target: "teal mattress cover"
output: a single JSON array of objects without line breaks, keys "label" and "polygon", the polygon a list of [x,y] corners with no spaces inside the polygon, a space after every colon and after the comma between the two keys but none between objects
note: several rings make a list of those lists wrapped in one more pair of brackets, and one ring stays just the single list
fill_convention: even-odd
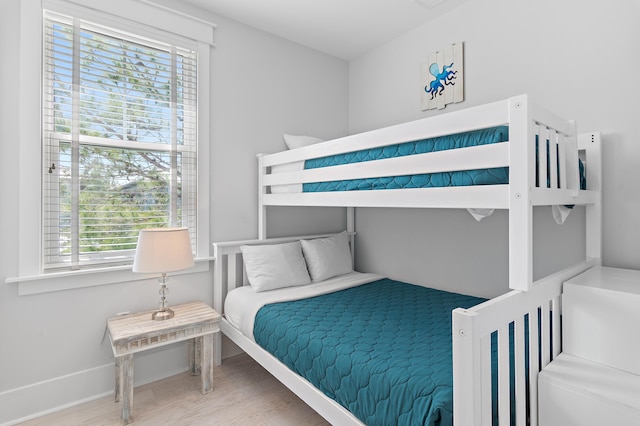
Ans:
[{"label": "teal mattress cover", "polygon": [[[317,182],[303,184],[303,192],[319,192],[418,188],[500,184],[507,184],[509,175],[508,167],[458,171],[427,174],[422,174]],[[363,150],[313,159],[305,161],[305,169],[311,169],[411,155],[489,144],[508,141],[508,126],[499,126],[490,128],[391,145],[383,147]]]},{"label": "teal mattress cover", "polygon": [[[392,176],[304,183],[302,192],[321,192],[421,188],[463,186],[509,184],[509,167],[504,167],[424,174]],[[391,145],[379,148],[369,149],[306,160],[303,168],[311,169],[391,158],[504,142],[509,140],[509,126],[498,126],[490,128]],[[580,189],[586,189],[586,182],[584,164],[579,160]],[[560,188],[560,181],[553,182],[547,177],[546,188]],[[551,168],[550,157],[546,156],[547,176]],[[536,162],[538,162],[538,138],[536,134]],[[536,185],[538,185],[538,176],[536,167]],[[550,143],[546,140],[548,153]]]},{"label": "teal mattress cover", "polygon": [[485,299],[437,290],[387,279],[381,280],[313,298],[267,305],[260,309],[255,319],[254,336],[257,343],[328,396],[339,403],[367,425],[452,425],[453,419],[452,333],[452,310],[458,307],[468,308],[480,303]]}]

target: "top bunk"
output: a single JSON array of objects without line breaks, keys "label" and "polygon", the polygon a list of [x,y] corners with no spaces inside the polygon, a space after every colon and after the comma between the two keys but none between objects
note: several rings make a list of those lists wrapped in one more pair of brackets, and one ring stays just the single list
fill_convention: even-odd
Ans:
[{"label": "top bunk", "polygon": [[[353,135],[273,154],[259,154],[259,206],[309,206],[510,209],[518,206],[557,205],[586,205],[596,203],[598,198],[597,184],[585,183],[574,122],[562,118],[532,103],[525,94],[500,101]],[[586,156],[599,155],[599,145],[593,154],[589,152],[593,148],[588,137],[583,139]],[[429,145],[424,152],[410,143]],[[402,154],[386,155],[391,151]],[[454,141],[446,140],[451,135]]]},{"label": "top bunk", "polygon": [[[466,208],[478,219],[497,209],[507,209],[509,213],[509,288],[528,291],[533,285],[533,206],[551,206],[558,224],[562,222],[573,206],[586,206],[586,259],[598,262],[601,256],[601,148],[599,132],[577,135],[575,124],[531,102],[526,94],[505,100],[383,128],[273,154],[259,154],[259,238],[266,238],[266,214],[268,206],[316,206],[347,207],[347,231],[355,231],[353,207],[433,208]],[[425,145],[435,149],[413,149],[414,145]],[[385,154],[389,151],[402,152],[401,156]],[[410,182],[409,186],[394,185],[400,181]],[[342,160],[356,158],[356,163]],[[417,180],[427,185],[413,185]],[[391,180],[391,185],[378,185]]]}]

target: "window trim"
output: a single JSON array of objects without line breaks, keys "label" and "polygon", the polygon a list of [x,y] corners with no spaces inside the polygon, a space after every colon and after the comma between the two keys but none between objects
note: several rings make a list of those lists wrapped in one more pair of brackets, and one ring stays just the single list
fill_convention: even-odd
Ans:
[{"label": "window trim", "polygon": [[[36,275],[8,278],[5,283],[18,283],[18,295],[22,296],[83,288],[158,278],[158,274],[147,274],[133,273],[130,265],[119,265],[106,268],[59,271]],[[171,277],[209,271],[209,261],[214,260],[213,257],[195,259],[195,266],[187,270],[172,272]]]},{"label": "window trim", "polygon": [[[19,168],[18,185],[19,189],[18,258],[18,277],[7,278],[6,282],[18,282],[19,294],[27,294],[145,279],[139,274],[132,274],[129,265],[100,269],[44,273],[42,262],[42,207],[41,203],[42,185],[42,134],[41,101],[42,63],[43,8],[59,11],[82,11],[100,22],[119,22],[123,25],[133,20],[157,29],[158,33],[170,38],[172,33],[194,39],[197,45],[198,98],[197,125],[198,136],[197,183],[197,226],[196,267],[183,272],[192,273],[206,271],[210,260],[209,227],[210,64],[210,50],[213,45],[213,31],[215,25],[182,13],[176,13],[167,8],[153,5],[145,0],[112,0],[105,2],[98,0],[43,0],[22,0],[21,5],[20,23],[19,94]],[[38,291],[32,291],[33,283],[38,283]],[[118,11],[126,10],[126,16],[119,16]]]}]

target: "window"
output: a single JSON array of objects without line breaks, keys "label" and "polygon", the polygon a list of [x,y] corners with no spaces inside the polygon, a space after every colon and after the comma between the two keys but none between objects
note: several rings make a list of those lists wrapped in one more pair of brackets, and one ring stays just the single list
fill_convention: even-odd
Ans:
[{"label": "window", "polygon": [[197,265],[188,272],[207,272],[210,258],[209,221],[210,58],[215,25],[201,18],[143,0],[85,0],[81,2],[62,0],[23,0],[21,4],[20,38],[19,163],[17,180],[19,199],[18,275],[5,281],[19,283],[18,293],[22,295],[130,281],[141,278],[130,267],[138,230],[144,226],[183,226],[189,228]]},{"label": "window", "polygon": [[132,258],[139,230],[151,227],[183,226],[189,228],[192,242],[196,236],[197,143],[196,138],[196,55],[194,50],[126,34],[82,20],[46,11],[44,20],[43,139],[44,146],[43,219],[44,264],[45,269],[119,262]]}]

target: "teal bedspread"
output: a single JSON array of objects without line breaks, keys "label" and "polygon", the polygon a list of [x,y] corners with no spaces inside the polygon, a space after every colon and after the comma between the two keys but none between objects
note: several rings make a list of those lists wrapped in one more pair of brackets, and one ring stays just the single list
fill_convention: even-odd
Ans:
[{"label": "teal bedspread", "polygon": [[453,421],[453,397],[451,311],[458,307],[468,308],[484,301],[479,298],[436,290],[386,279],[329,294],[301,300],[267,305],[260,309],[255,319],[254,336],[256,342],[327,395],[346,408],[367,425],[451,425]]}]

